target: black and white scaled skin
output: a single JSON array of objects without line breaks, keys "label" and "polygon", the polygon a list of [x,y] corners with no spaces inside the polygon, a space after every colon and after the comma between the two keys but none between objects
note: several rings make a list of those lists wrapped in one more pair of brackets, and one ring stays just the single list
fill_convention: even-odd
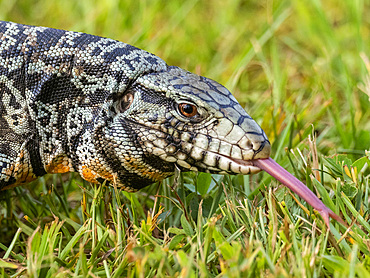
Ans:
[{"label": "black and white scaled skin", "polygon": [[76,171],[86,180],[93,183],[101,183],[105,180],[126,191],[135,191],[173,174],[176,167],[184,171],[201,171],[213,173],[250,174],[265,170],[299,195],[320,212],[328,226],[330,216],[343,224],[342,219],[325,206],[309,189],[270,158],[271,146],[263,130],[247,113],[225,87],[214,81],[174,66],[169,66],[159,57],[130,45],[117,41],[88,34],[0,21],[0,191],[24,184],[48,173],[62,173]]}]

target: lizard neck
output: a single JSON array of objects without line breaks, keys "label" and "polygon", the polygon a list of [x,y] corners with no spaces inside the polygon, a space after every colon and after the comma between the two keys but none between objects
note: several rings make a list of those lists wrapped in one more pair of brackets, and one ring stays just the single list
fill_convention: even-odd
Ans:
[{"label": "lizard neck", "polygon": [[[86,131],[81,138],[75,151],[78,161],[77,170],[83,178],[93,183],[101,183],[103,179],[108,181],[127,191],[135,191],[155,182],[160,181],[174,173],[174,163],[165,163],[146,151],[140,140],[140,132],[139,128],[131,123],[126,123],[119,119],[110,117],[109,111],[103,109],[100,114],[93,128]],[[119,138],[115,135],[119,133]]]}]

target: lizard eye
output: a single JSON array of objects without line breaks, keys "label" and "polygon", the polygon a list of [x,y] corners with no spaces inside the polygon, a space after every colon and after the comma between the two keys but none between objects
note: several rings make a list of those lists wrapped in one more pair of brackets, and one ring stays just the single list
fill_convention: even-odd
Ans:
[{"label": "lizard eye", "polygon": [[130,107],[133,102],[134,98],[134,94],[132,93],[128,93],[124,95],[121,101],[120,106],[120,112],[124,112],[125,111]]},{"label": "lizard eye", "polygon": [[196,106],[188,103],[180,103],[178,106],[180,113],[184,116],[189,118],[195,116],[197,114],[197,110]]}]

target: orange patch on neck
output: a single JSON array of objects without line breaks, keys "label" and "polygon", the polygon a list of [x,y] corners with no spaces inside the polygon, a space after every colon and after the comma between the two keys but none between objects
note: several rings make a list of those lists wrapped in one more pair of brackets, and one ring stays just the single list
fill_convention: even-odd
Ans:
[{"label": "orange patch on neck", "polygon": [[37,179],[36,175],[34,173],[26,171],[27,172],[22,172],[20,176],[18,178],[17,176],[16,182],[10,185],[6,186],[0,190],[6,190],[11,188],[16,187],[20,185],[26,184]]},{"label": "orange patch on neck", "polygon": [[93,183],[97,183],[99,182],[95,179],[99,178],[99,175],[94,171],[90,169],[86,166],[82,166],[81,174],[84,179],[89,182]]},{"label": "orange patch on neck", "polygon": [[46,172],[49,173],[55,174],[58,173],[66,173],[71,171],[71,169],[69,166],[69,161],[68,157],[64,156],[59,156],[55,158],[54,158],[50,164],[45,166]]},{"label": "orange patch on neck", "polygon": [[147,171],[149,170],[145,171],[142,174],[144,177],[149,178],[154,181],[160,181],[167,177],[168,176],[164,174],[166,173],[161,173],[153,171]]},{"label": "orange patch on neck", "polygon": [[55,174],[58,173],[65,173],[70,172],[70,170],[69,166],[66,166],[62,164],[49,164],[51,165],[46,165],[46,172],[49,173]]}]

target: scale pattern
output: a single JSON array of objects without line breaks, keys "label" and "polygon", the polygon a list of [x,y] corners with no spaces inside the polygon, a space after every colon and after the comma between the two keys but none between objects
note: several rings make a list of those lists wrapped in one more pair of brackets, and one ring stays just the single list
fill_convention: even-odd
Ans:
[{"label": "scale pattern", "polygon": [[76,171],[86,180],[93,183],[99,183],[106,180],[127,191],[134,191],[172,175],[176,167],[184,171],[203,171],[215,173],[249,174],[260,170],[252,165],[240,164],[238,160],[248,161],[252,159],[270,157],[270,144],[264,132],[244,110],[226,88],[214,81],[173,66],[169,66],[161,59],[152,54],[127,44],[110,39],[76,32],[24,25],[8,22],[0,22],[0,190],[27,183],[47,173],[61,173]]}]

